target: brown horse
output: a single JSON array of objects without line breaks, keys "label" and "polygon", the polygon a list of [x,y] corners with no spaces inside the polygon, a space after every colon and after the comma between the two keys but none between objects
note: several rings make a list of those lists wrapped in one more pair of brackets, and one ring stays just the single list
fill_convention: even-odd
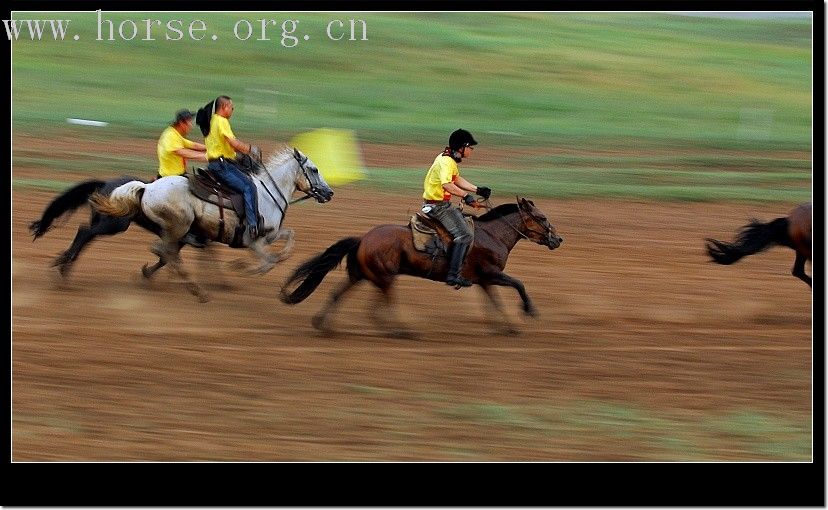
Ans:
[{"label": "brown horse", "polygon": [[749,224],[742,227],[734,243],[727,243],[708,238],[706,246],[708,253],[716,263],[728,265],[733,263],[745,256],[760,252],[776,244],[792,248],[796,253],[792,274],[812,287],[812,278],[805,273],[804,268],[806,260],[810,261],[812,257],[812,204],[808,203],[797,206],[791,211],[787,217],[780,217],[766,223],[753,219]]},{"label": "brown horse", "polygon": [[[392,317],[390,310],[385,314],[376,313],[382,308],[390,306],[392,286],[397,275],[404,274],[445,282],[449,263],[445,256],[433,257],[415,248],[410,227],[401,225],[379,225],[360,237],[343,238],[323,252],[299,266],[287,280],[281,291],[281,301],[290,304],[300,303],[316,289],[327,273],[337,266],[346,255],[348,278],[332,293],[325,306],[312,320],[313,327],[325,332],[331,332],[327,318],[344,294],[362,280],[369,280],[381,291],[379,307],[371,307],[375,320],[382,322],[384,316],[388,316],[392,332],[396,336],[411,338],[415,336]],[[551,250],[559,247],[563,240],[541,211],[529,200],[518,198],[517,203],[503,204],[474,219],[474,241],[466,257],[461,274],[481,287],[497,310],[501,311],[500,305],[490,286],[508,286],[516,289],[522,300],[524,313],[534,317],[537,313],[521,281],[502,272],[510,252],[519,240],[528,239]],[[513,334],[517,332],[504,317],[501,326],[504,333]],[[292,292],[287,289],[295,284],[299,284]]]}]

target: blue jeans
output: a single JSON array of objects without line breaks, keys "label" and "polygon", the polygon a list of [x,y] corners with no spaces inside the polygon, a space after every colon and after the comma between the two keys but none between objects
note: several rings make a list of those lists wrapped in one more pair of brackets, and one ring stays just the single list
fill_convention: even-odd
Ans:
[{"label": "blue jeans", "polygon": [[249,178],[230,161],[218,159],[209,162],[208,167],[218,179],[235,191],[243,195],[245,206],[245,212],[246,220],[248,225],[257,225],[258,221],[257,208],[257,191],[255,186]]}]

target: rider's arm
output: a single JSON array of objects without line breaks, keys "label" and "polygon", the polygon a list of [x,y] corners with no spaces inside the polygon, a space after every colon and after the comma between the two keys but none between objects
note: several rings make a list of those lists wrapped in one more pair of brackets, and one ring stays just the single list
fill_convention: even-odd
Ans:
[{"label": "rider's arm", "polygon": [[467,190],[462,189],[454,183],[450,182],[442,184],[443,189],[447,192],[454,196],[463,197],[468,194]]},{"label": "rider's arm", "polygon": [[252,145],[247,143],[242,142],[236,138],[225,135],[229,144],[237,151],[246,154],[250,152]]},{"label": "rider's arm", "polygon": [[455,180],[454,184],[461,189],[472,193],[476,193],[477,187],[465,179],[458,175]]},{"label": "rider's arm", "polygon": [[174,151],[175,154],[182,157],[187,159],[201,161],[206,162],[207,160],[206,152],[199,151],[185,148],[181,148]]},{"label": "rider's arm", "polygon": [[206,151],[206,146],[203,144],[196,142],[192,142],[191,140],[191,147],[187,147],[198,151]]}]

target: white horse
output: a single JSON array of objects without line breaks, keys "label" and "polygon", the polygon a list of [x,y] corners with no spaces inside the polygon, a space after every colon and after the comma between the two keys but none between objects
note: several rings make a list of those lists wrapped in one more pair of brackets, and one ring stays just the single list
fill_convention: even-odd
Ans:
[{"label": "white horse", "polygon": [[[259,213],[264,219],[263,231],[264,235],[252,241],[246,233],[241,239],[241,244],[233,244],[236,228],[241,226],[239,218],[231,208],[220,211],[219,206],[196,197],[189,190],[188,179],[182,176],[168,176],[149,183],[132,181],[118,187],[108,196],[94,194],[89,198],[94,208],[103,214],[129,218],[140,211],[162,228],[161,238],[150,250],[159,256],[159,262],[151,268],[144,267],[144,276],[149,277],[157,269],[168,263],[186,284],[191,292],[204,302],[209,299],[205,291],[191,279],[181,264],[179,253],[181,241],[192,225],[202,232],[211,240],[236,247],[248,247],[260,258],[261,264],[253,273],[265,274],[277,263],[287,258],[292,250],[294,242],[294,231],[281,227],[292,196],[297,189],[305,193],[305,198],[315,198],[320,204],[330,201],[334,193],[311,160],[296,149],[285,148],[272,156],[250,176],[257,189]],[[275,255],[268,252],[267,246],[280,239],[286,239],[286,247]]]}]

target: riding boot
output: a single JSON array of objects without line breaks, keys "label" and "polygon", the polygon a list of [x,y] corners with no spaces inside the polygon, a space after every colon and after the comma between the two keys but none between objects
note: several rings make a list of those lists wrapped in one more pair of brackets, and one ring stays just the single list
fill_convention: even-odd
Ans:
[{"label": "riding boot", "polygon": [[460,271],[465,258],[466,253],[470,247],[470,243],[453,243],[450,248],[449,259],[449,267],[446,284],[454,286],[458,288],[471,286],[472,282],[464,277],[460,276]]}]

